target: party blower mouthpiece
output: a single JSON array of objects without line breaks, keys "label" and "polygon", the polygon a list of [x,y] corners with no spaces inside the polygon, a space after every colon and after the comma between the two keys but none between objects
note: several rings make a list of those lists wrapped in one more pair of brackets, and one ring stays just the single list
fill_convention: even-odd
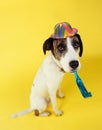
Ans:
[{"label": "party blower mouthpiece", "polygon": [[88,92],[84,85],[84,84],[81,79],[78,75],[76,71],[74,71],[74,77],[75,75],[77,85],[81,93],[84,98],[92,97],[92,96],[91,92]]}]

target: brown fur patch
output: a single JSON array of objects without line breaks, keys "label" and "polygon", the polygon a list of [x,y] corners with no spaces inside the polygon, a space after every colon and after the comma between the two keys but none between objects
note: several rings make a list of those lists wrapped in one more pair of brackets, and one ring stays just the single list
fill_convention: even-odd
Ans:
[{"label": "brown fur patch", "polygon": [[[52,52],[54,56],[57,60],[60,60],[62,56],[64,56],[67,51],[67,43],[66,39],[57,39],[53,41],[53,45]],[[61,44],[62,45],[64,46],[64,51],[62,52],[60,52],[58,48]]]},{"label": "brown fur patch", "polygon": [[78,38],[76,37],[78,36],[74,36],[70,37],[72,42],[73,40],[74,42],[74,40],[79,42]]},{"label": "brown fur patch", "polygon": [[35,116],[39,116],[39,110],[34,110],[34,112]]}]

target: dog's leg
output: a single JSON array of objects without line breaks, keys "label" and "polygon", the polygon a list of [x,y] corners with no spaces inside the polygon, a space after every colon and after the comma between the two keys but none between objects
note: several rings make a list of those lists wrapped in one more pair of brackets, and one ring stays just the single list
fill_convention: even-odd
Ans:
[{"label": "dog's leg", "polygon": [[34,114],[37,116],[50,116],[52,114],[50,112],[44,111],[43,112],[39,110],[34,110]]},{"label": "dog's leg", "polygon": [[66,96],[61,92],[61,88],[59,86],[57,93],[58,97],[60,98],[64,98]]},{"label": "dog's leg", "polygon": [[48,116],[52,113],[46,111],[46,109],[48,105],[47,100],[43,97],[31,97],[31,107],[34,111],[34,114],[37,116]]},{"label": "dog's leg", "polygon": [[52,113],[46,111],[39,114],[41,115],[38,116],[50,116],[51,114]]},{"label": "dog's leg", "polygon": [[56,97],[56,91],[51,91],[53,90],[49,91],[49,94],[50,96],[53,109],[53,110],[57,116],[61,116],[63,114],[62,111],[58,110],[57,106]]}]

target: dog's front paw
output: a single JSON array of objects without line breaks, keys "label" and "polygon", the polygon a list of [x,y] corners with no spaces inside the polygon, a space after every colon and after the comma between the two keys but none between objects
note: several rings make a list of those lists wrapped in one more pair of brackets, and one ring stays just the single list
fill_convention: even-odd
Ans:
[{"label": "dog's front paw", "polygon": [[64,113],[62,111],[58,110],[56,110],[55,114],[58,116],[60,116]]},{"label": "dog's front paw", "polygon": [[62,93],[59,93],[58,96],[60,98],[64,98],[66,96]]}]

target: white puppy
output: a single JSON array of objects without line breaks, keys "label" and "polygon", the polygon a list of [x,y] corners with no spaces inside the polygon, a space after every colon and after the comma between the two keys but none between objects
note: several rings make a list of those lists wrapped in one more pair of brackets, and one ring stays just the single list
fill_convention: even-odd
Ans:
[{"label": "white puppy", "polygon": [[62,98],[64,97],[64,94],[62,94],[59,86],[65,73],[65,72],[69,72],[73,73],[74,70],[77,70],[76,71],[80,69],[80,62],[78,58],[78,52],[80,57],[81,55],[82,57],[83,48],[81,39],[79,34],[74,34],[76,35],[67,38],[61,39],[57,39],[49,38],[44,42],[43,47],[44,54],[46,54],[46,50],[50,50],[50,52],[42,64],[34,80],[31,91],[30,96],[30,108],[21,112],[15,113],[17,114],[12,115],[12,117],[20,116],[29,112],[34,111],[36,116],[49,116],[51,112],[47,112],[46,109],[49,103],[51,102],[53,110],[55,113],[55,114],[59,116],[62,115],[62,111],[61,111],[57,108],[56,97],[57,92],[58,92],[58,96]]}]

